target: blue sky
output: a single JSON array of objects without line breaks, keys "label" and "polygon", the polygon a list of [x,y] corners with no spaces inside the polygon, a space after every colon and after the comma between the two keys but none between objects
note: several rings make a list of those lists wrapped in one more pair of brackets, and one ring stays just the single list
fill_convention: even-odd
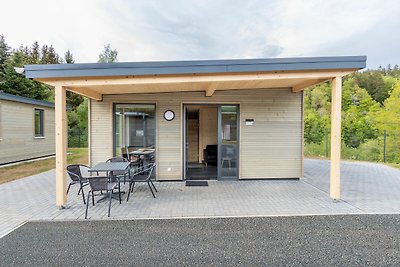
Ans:
[{"label": "blue sky", "polygon": [[41,44],[52,44],[60,55],[68,49],[72,51],[77,62],[96,62],[104,45],[108,43],[119,52],[118,61],[213,59],[313,56],[368,55],[368,67],[372,68],[382,65],[400,63],[400,1],[396,0],[379,1],[375,0],[313,0],[251,1],[217,0],[189,1],[176,0],[162,1],[86,0],[52,1],[48,0],[16,1],[0,0],[0,4],[6,11],[0,17],[0,33],[4,34],[9,45],[13,47],[30,44],[37,40]]}]

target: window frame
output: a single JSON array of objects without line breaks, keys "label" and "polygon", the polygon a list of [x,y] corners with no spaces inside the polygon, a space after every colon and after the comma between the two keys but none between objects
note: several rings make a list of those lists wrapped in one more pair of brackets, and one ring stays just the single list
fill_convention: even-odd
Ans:
[{"label": "window frame", "polygon": [[[45,131],[44,124],[45,110],[41,108],[34,108],[34,138],[36,139],[40,139],[45,138]],[[39,113],[39,133],[37,133],[36,124],[36,116],[38,111]]]},{"label": "window frame", "polygon": [[[149,102],[145,101],[147,102],[114,102],[112,105],[112,112],[113,130],[112,134],[113,146],[113,156],[116,157],[117,153],[117,148],[116,143],[117,145],[116,136],[116,124],[115,113],[118,105],[150,105],[154,106],[155,124],[155,140],[154,138],[156,152],[158,149],[158,121],[157,116],[158,116],[157,112],[158,108],[157,106],[157,102]],[[157,161],[157,156],[156,159]]]}]

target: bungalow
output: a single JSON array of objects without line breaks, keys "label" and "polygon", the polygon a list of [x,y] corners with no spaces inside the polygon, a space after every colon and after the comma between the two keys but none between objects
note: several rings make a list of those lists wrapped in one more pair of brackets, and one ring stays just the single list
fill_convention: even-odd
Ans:
[{"label": "bungalow", "polygon": [[89,97],[89,160],[92,165],[117,155],[126,155],[130,149],[147,148],[155,149],[156,180],[176,180],[205,178],[218,180],[275,179],[302,178],[303,171],[303,89],[325,81],[332,81],[332,107],[330,196],[335,199],[340,199],[341,96],[342,76],[366,67],[366,56],[347,56],[343,57],[327,57],[186,61],[92,64],[28,65],[24,68],[26,77],[55,87],[56,125],[56,177],[57,205],[63,207],[66,203],[66,103],[65,96],[67,90]]},{"label": "bungalow", "polygon": [[18,162],[55,155],[55,134],[54,129],[55,125],[55,121],[54,103],[14,95],[6,93],[0,92],[0,165]]}]

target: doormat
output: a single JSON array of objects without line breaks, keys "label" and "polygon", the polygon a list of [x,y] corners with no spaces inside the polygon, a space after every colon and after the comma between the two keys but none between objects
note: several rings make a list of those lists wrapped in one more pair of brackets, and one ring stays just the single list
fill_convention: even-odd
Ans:
[{"label": "doormat", "polygon": [[215,180],[218,178],[214,175],[213,177],[213,175],[209,175],[209,176],[204,174],[201,174],[197,175],[190,175],[188,178],[188,180]]},{"label": "doormat", "polygon": [[187,180],[186,182],[186,186],[208,186],[208,182],[207,181],[191,180]]}]

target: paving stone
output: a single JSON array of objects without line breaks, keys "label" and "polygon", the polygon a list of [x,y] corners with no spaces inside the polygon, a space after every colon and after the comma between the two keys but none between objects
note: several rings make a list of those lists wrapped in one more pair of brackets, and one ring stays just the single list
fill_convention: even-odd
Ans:
[{"label": "paving stone", "polygon": [[[382,213],[400,213],[400,170],[378,164],[355,162],[342,162],[342,201],[335,202],[328,196],[329,184],[329,161],[319,160],[305,160],[305,178],[298,181],[286,180],[226,181],[210,181],[208,187],[186,187],[183,182],[155,182],[158,191],[156,200],[152,196],[146,184],[136,185],[129,202],[126,202],[126,194],[124,194],[122,204],[115,200],[112,201],[111,219],[164,218],[191,217],[257,216],[294,215],[329,214]],[[0,185],[0,237],[29,220],[84,220],[85,206],[82,201],[82,197],[77,195],[78,186],[72,186],[68,198],[67,209],[59,210],[55,205],[55,170],[43,173]],[[89,219],[107,219],[108,201],[89,207]],[[122,186],[125,192],[129,189],[127,184]],[[87,186],[84,193],[87,194]]]}]

